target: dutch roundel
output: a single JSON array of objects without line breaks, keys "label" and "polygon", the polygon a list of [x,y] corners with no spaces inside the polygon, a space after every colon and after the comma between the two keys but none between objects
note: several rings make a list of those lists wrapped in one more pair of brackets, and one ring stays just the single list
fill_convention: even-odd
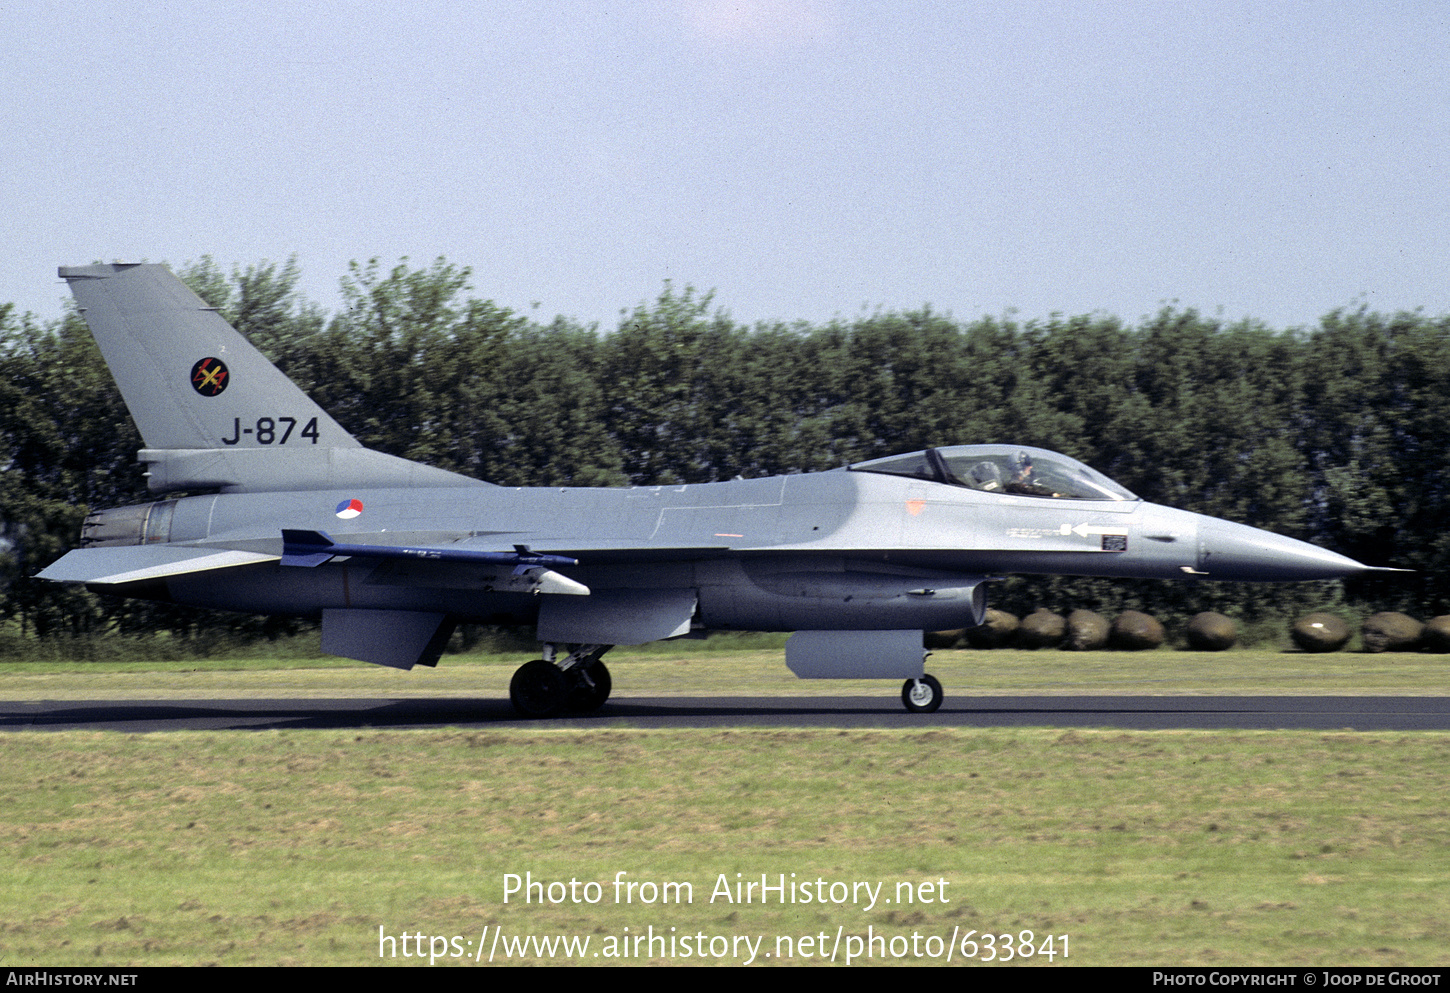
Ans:
[{"label": "dutch roundel", "polygon": [[338,518],[345,519],[351,519],[360,515],[364,511],[363,503],[359,500],[354,498],[342,501],[337,506],[335,510],[335,514]]}]

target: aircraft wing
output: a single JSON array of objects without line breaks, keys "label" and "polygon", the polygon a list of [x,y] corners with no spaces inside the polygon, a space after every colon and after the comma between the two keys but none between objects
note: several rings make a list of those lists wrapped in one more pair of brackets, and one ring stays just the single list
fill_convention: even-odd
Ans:
[{"label": "aircraft wing", "polygon": [[89,548],[71,551],[41,572],[39,578],[65,583],[115,585],[164,578],[178,575],[230,568],[277,560],[279,556],[241,550],[154,545]]}]

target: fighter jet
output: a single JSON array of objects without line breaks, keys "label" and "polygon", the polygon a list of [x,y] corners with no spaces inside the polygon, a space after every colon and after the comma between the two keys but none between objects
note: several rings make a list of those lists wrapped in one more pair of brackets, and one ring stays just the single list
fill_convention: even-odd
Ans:
[{"label": "fighter jet", "polygon": [[543,651],[514,674],[509,695],[518,712],[533,718],[599,708],[613,685],[601,657],[612,647],[724,630],[790,631],[785,662],[798,677],[903,679],[902,701],[909,711],[934,712],[944,699],[940,682],[924,672],[923,632],[975,625],[984,620],[986,583],[1007,573],[1203,580],[1323,580],[1371,571],[1348,557],[1262,530],[1143,501],[1107,477],[1068,456],[1019,445],[960,445],[871,460],[824,472],[703,484],[616,488],[506,488],[366,449],[163,265],[111,264],[60,268],[138,426],[154,502],[91,512],[80,544],[39,575],[113,594],[212,608],[320,619],[324,652],[387,666],[435,665],[457,623],[534,625]]}]

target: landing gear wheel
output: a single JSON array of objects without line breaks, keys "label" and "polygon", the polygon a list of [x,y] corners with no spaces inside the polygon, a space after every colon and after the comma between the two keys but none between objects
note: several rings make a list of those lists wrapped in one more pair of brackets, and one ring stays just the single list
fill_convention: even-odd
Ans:
[{"label": "landing gear wheel", "polygon": [[516,671],[510,683],[510,698],[514,707],[522,716],[530,718],[542,718],[555,716],[563,709],[569,698],[569,683],[563,671],[551,662],[542,659],[527,662]]},{"label": "landing gear wheel", "polygon": [[903,684],[902,701],[908,711],[916,713],[933,713],[940,707],[944,697],[942,686],[932,675],[925,674],[919,679],[909,679]]},{"label": "landing gear wheel", "polygon": [[612,680],[609,671],[601,661],[596,661],[570,671],[567,675],[577,675],[568,695],[567,709],[579,713],[586,713],[596,711],[607,701],[612,689]]}]

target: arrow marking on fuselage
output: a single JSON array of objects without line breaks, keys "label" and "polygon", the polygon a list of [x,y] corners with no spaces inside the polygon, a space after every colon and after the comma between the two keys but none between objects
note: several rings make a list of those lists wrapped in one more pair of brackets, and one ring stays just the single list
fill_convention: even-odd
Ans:
[{"label": "arrow marking on fuselage", "polygon": [[1083,524],[1072,527],[1064,524],[1061,529],[1062,534],[1074,533],[1083,537],[1091,535],[1105,535],[1128,536],[1128,529],[1121,527],[1102,527]]}]

